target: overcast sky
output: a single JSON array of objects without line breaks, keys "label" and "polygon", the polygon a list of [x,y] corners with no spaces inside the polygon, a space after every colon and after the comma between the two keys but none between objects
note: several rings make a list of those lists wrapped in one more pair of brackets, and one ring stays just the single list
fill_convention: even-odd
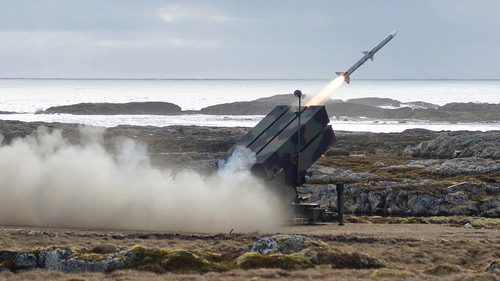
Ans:
[{"label": "overcast sky", "polygon": [[374,62],[369,61],[352,76],[358,79],[500,79],[499,45],[500,41],[500,1],[494,0],[411,0],[305,1],[283,0],[221,1],[85,0],[32,0],[0,0],[0,78],[233,78],[252,79],[256,78],[325,79],[335,78],[335,71],[345,71],[362,56],[361,52],[372,48],[392,31],[399,30],[398,35],[376,55]]}]

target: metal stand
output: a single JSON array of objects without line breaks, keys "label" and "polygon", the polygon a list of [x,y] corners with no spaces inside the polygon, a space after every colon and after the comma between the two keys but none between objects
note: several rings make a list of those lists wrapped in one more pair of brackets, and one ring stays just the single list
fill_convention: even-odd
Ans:
[{"label": "metal stand", "polygon": [[301,106],[302,92],[299,90],[294,90],[294,95],[298,98],[299,102],[299,107],[297,112],[298,118],[298,141],[297,148],[298,146],[297,159],[297,186],[300,186],[302,183],[300,175],[300,160],[301,140]]},{"label": "metal stand", "polygon": [[336,183],[338,210],[339,226],[344,226],[343,216],[344,210],[344,184],[342,183]]}]

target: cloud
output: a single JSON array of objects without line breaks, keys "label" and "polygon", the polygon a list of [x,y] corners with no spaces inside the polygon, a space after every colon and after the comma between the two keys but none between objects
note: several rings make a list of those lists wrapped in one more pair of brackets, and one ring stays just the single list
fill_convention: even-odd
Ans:
[{"label": "cloud", "polygon": [[242,21],[245,19],[241,18],[233,17],[215,9],[213,7],[204,5],[203,6],[183,5],[169,5],[158,10],[159,15],[162,20],[166,22],[171,23],[185,21],[201,21],[224,22],[231,22]]},{"label": "cloud", "polygon": [[117,47],[140,48],[161,48],[180,47],[184,47],[200,49],[212,48],[216,48],[220,46],[219,41],[213,40],[194,39],[175,37],[166,37],[168,38],[160,39],[154,39],[132,40],[101,40],[94,43],[95,46],[114,48]]}]

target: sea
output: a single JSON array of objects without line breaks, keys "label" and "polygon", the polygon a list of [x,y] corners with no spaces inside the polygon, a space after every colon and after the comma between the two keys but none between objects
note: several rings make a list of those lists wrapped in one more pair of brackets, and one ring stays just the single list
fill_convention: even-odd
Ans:
[{"label": "sea", "polygon": [[[35,114],[52,106],[82,103],[117,103],[155,101],[171,102],[178,105],[184,110],[196,110],[212,105],[242,101],[248,101],[280,94],[291,94],[298,89],[306,95],[316,95],[330,80],[324,79],[312,80],[290,79],[269,80],[223,79],[0,79],[0,112],[16,112],[16,114],[0,114],[0,120],[16,120],[30,122],[34,121],[72,123],[108,127],[123,125],[154,126],[185,125],[224,127],[253,127],[265,116],[261,115],[177,115],[169,116],[147,115],[81,115],[59,114]],[[343,84],[330,98],[344,100],[368,97],[391,98],[405,103],[419,101],[440,105],[455,102],[500,103],[500,80],[351,80],[350,84]],[[377,120],[365,118],[342,118],[331,118],[331,124],[334,130],[377,132],[382,133],[401,132],[407,129],[420,128],[438,131],[481,131],[500,130],[500,123],[462,123],[415,121],[400,122],[392,120]]]}]

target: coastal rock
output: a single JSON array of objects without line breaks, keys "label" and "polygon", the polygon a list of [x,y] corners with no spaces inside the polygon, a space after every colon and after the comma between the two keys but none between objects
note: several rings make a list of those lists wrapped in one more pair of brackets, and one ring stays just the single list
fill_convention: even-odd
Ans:
[{"label": "coastal rock", "polygon": [[128,103],[83,103],[71,105],[57,106],[51,107],[43,111],[44,114],[60,113],[80,115],[114,115],[118,114],[141,115],[173,115],[180,114],[182,110],[180,107],[174,104],[166,102],[132,102]]},{"label": "coastal rock", "polygon": [[367,98],[363,98],[349,99],[344,102],[351,103],[360,104],[377,107],[384,106],[399,107],[401,106],[401,102],[393,99],[385,98],[380,98],[371,97]]},{"label": "coastal rock", "polygon": [[486,115],[491,114],[495,112],[499,112],[500,110],[500,104],[477,103],[469,102],[467,103],[449,103],[445,105],[440,107],[440,109],[448,111],[459,112],[465,112],[477,114],[484,114]]},{"label": "coastal rock", "polygon": [[273,109],[278,105],[298,105],[298,100],[294,95],[290,94],[286,94],[282,95],[276,95],[271,97],[261,98],[253,101],[239,102],[221,104],[207,107],[201,109],[196,113],[203,114],[211,114],[222,115],[226,114],[235,115],[266,115]]},{"label": "coastal rock", "polygon": [[[362,118],[398,120],[404,122],[408,120],[421,120],[457,122],[463,122],[500,121],[500,105],[496,104],[452,103],[440,107],[432,104],[417,101],[404,104],[394,99],[367,97],[369,98],[350,99],[345,101],[339,100],[329,100],[325,105],[327,112],[338,120],[345,117],[354,118]],[[180,107],[174,104],[163,102],[100,103],[84,103],[51,107],[43,111],[36,112],[37,114],[64,113],[68,114],[89,115],[99,114],[103,115],[126,114],[166,115],[189,114],[241,115],[265,115],[278,105],[297,105],[297,100],[293,94],[282,94],[250,101],[235,102],[215,105],[197,110],[182,111]],[[12,112],[0,112],[0,114],[9,114]],[[309,99],[304,99],[305,103]]]},{"label": "coastal rock", "polygon": [[426,158],[436,158],[440,159],[447,158],[451,158],[476,157],[494,159],[500,159],[500,134],[497,132],[482,133],[472,132],[455,132],[445,135],[441,135],[434,139],[429,141],[425,141],[415,146],[409,146],[403,151],[403,156]]},{"label": "coastal rock", "polygon": [[257,241],[252,247],[251,252],[257,252],[264,255],[271,254],[290,254],[298,252],[308,247],[313,240],[313,239],[303,235],[289,235],[283,234],[263,238]]}]

